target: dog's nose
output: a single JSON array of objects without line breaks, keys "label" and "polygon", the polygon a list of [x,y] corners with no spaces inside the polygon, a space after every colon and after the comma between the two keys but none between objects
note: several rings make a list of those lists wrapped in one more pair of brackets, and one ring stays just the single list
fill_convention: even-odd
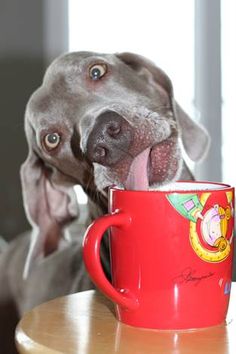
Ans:
[{"label": "dog's nose", "polygon": [[90,161],[99,163],[105,166],[110,166],[115,164],[124,158],[128,153],[132,140],[132,130],[130,125],[122,116],[115,112],[111,111],[106,111],[96,118],[96,122],[93,128],[88,137],[87,144],[86,154]]}]

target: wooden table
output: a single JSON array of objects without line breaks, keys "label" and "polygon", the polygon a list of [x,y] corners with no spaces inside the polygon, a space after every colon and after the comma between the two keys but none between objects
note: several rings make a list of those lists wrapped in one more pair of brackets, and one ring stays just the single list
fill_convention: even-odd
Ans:
[{"label": "wooden table", "polygon": [[75,354],[110,354],[114,353],[123,354],[191,354],[236,354],[236,349],[236,282],[232,290],[229,310],[227,320],[225,325],[194,331],[164,331],[148,330],[135,328],[119,323],[114,316],[113,304],[102,295],[94,291],[87,291],[56,299],[37,307],[25,315],[18,325],[16,332],[16,342],[19,353],[50,354],[56,353]]}]

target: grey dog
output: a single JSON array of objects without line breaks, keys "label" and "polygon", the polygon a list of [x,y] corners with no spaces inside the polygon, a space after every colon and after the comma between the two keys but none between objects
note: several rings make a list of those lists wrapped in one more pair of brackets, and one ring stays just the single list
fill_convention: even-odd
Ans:
[{"label": "grey dog", "polygon": [[[123,188],[138,189],[157,188],[161,185],[181,179],[192,179],[192,175],[183,160],[181,144],[192,161],[196,161],[202,158],[208,147],[209,139],[205,129],[191,120],[174,99],[172,83],[164,72],[144,57],[130,53],[112,54],[101,54],[86,52],[79,52],[64,55],[55,60],[47,70],[42,85],[30,98],[25,112],[25,129],[29,151],[28,156],[21,169],[21,174],[24,204],[28,219],[32,226],[32,232],[16,238],[0,256],[0,283],[5,285],[0,290],[1,314],[12,306],[16,309],[19,316],[36,305],[55,297],[94,287],[87,275],[82,262],[81,249],[83,233],[92,220],[107,211],[107,188],[114,184]],[[90,199],[86,208],[77,203],[73,186],[80,184]],[[101,255],[104,269],[109,277],[109,265],[107,244],[105,241]]]}]

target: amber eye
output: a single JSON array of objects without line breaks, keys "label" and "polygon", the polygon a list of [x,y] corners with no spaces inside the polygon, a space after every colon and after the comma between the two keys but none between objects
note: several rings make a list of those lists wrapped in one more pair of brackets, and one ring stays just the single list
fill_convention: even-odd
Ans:
[{"label": "amber eye", "polygon": [[100,79],[106,74],[107,70],[107,66],[104,64],[95,64],[97,65],[93,65],[89,70],[89,75],[91,79],[95,81]]},{"label": "amber eye", "polygon": [[49,151],[54,149],[59,145],[61,138],[59,134],[57,133],[49,133],[51,134],[47,134],[44,138],[44,144],[47,150],[49,150]]}]

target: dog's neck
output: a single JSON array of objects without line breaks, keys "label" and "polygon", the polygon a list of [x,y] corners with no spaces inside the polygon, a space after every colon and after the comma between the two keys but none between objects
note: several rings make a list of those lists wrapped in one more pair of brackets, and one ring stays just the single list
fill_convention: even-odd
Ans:
[{"label": "dog's neck", "polygon": [[101,215],[103,215],[107,213],[108,209],[108,194],[105,190],[104,193],[102,193],[96,190],[97,191],[95,191],[91,189],[87,189],[86,192],[89,199],[88,204],[89,202],[89,207],[91,207],[91,217],[93,217],[95,218]]}]

